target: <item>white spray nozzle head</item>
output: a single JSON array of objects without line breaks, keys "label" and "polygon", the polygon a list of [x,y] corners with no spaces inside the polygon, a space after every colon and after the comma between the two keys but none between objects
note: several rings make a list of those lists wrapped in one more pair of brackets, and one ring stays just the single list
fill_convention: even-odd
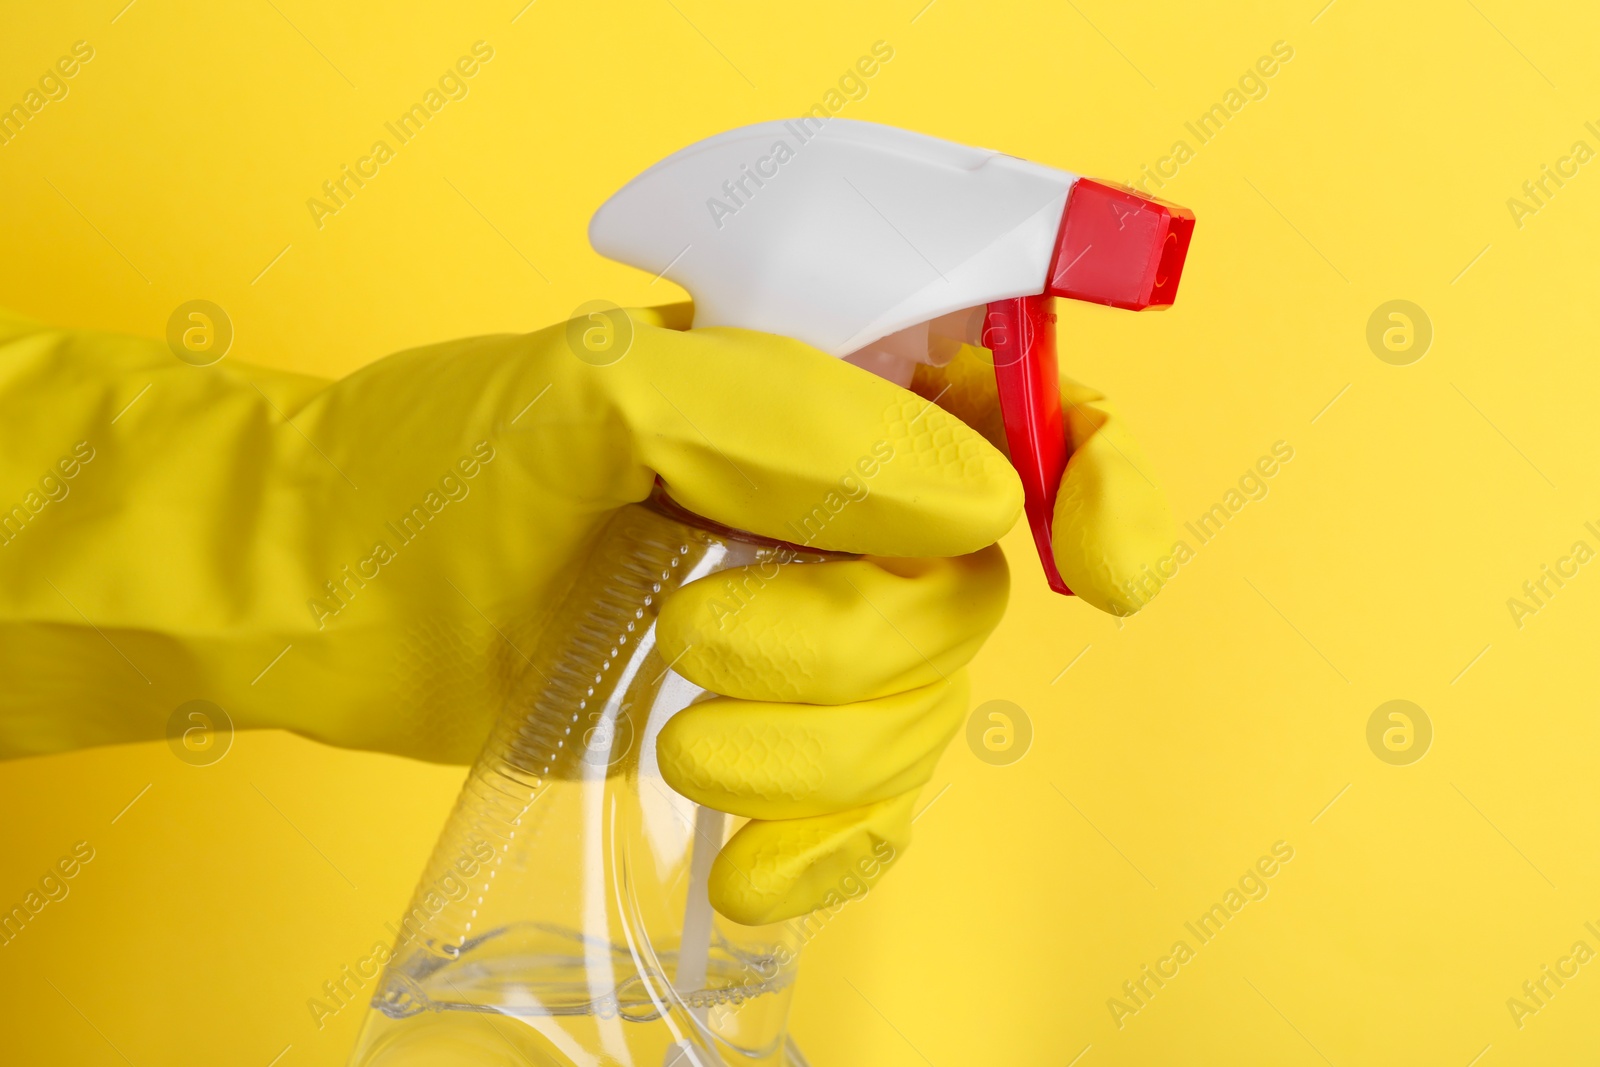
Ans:
[{"label": "white spray nozzle head", "polygon": [[737,326],[793,336],[838,357],[863,352],[857,361],[904,359],[919,348],[916,334],[885,340],[942,317],[1007,298],[1040,293],[1045,286],[1068,193],[1077,177],[1065,171],[891,127],[838,118],[759,123],[717,135],[678,151],[643,172],[601,206],[590,223],[590,242],[601,254],[672,279],[696,299],[696,326]]}]

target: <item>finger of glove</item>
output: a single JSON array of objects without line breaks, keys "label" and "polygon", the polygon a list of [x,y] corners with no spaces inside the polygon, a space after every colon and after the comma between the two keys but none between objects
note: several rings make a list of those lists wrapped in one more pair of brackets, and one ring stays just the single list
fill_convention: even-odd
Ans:
[{"label": "finger of glove", "polygon": [[743,567],[696,580],[677,591],[661,610],[656,631],[659,653],[679,673],[701,687],[724,696],[763,701],[838,704],[867,700],[947,681],[969,661],[1002,617],[1009,592],[1009,572],[998,545],[957,558],[881,559]]},{"label": "finger of glove", "polygon": [[718,912],[743,925],[760,925],[797,917],[829,903],[831,899],[860,896],[904,851],[910,843],[912,814],[917,792],[913,791],[867,806],[833,814],[790,820],[749,822],[723,848],[713,864],[708,884],[709,898]]},{"label": "finger of glove", "polygon": [[1158,562],[1171,553],[1175,540],[1173,521],[1163,493],[1156,485],[1139,446],[1108,403],[1068,402],[1063,406],[1073,448],[1060,485],[1054,511],[1052,550],[1058,570],[1073,592],[1099,609],[1121,616],[1131,615],[1149,602],[1166,581]]},{"label": "finger of glove", "polygon": [[[1112,406],[1097,391],[1069,379],[1061,379],[1061,399],[1069,453],[1053,512],[1052,551],[1058,569],[1072,592],[1099,609],[1119,615],[1131,615],[1150,600],[1166,580],[1156,564],[1171,553],[1175,537],[1169,508],[1139,447]],[[962,346],[944,367],[919,367],[912,388],[957,416],[1007,454],[991,354],[976,346]]]},{"label": "finger of glove", "polygon": [[941,353],[952,357],[940,366],[921,364],[916,366],[910,388],[976,431],[1004,455],[1010,457],[998,399],[998,391],[992,354],[986,349],[972,345],[956,345],[952,348],[941,346]]},{"label": "finger of glove", "polygon": [[864,806],[924,785],[966,713],[968,688],[964,671],[950,681],[877,699],[842,705],[811,705],[718,698],[695,705],[670,718],[657,739],[656,756],[665,781],[677,792],[705,806],[736,815],[766,820],[803,818]]},{"label": "finger of glove", "polygon": [[691,510],[737,528],[821,548],[896,556],[948,556],[973,551],[1008,531],[1021,511],[1020,485],[1002,455],[959,420],[910,392],[791,339],[732,328],[678,331],[636,322],[629,354],[610,366],[591,368],[633,432],[638,461],[660,476],[674,499]]}]

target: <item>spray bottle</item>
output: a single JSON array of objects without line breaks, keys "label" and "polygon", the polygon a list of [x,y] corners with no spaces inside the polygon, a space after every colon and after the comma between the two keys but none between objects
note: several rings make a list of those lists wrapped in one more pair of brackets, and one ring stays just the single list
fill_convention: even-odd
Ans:
[{"label": "spray bottle", "polygon": [[[663,603],[683,584],[733,566],[813,564],[832,554],[732,530],[680,508],[660,489],[612,517],[536,652],[522,692],[507,708],[471,772],[398,932],[351,1064],[369,1067],[449,1064],[658,1067],[801,1067],[806,1063],[786,1031],[804,923],[744,928],[713,913],[705,891],[712,860],[734,828],[723,814],[696,806],[667,787],[655,761],[655,738],[669,717],[705,695],[655,652],[654,621]],[[1173,303],[1194,224],[1192,213],[1127,189],[998,153],[861,121],[811,118],[741,127],[684,148],[644,171],[600,207],[589,228],[599,253],[678,283],[695,298],[695,326],[735,326],[791,336],[903,385],[951,339],[991,350],[1009,455],[1024,485],[1026,513],[1050,588],[1069,594],[1049,548],[1054,499],[1067,459],[1056,366],[1052,296],[1139,310]]]}]

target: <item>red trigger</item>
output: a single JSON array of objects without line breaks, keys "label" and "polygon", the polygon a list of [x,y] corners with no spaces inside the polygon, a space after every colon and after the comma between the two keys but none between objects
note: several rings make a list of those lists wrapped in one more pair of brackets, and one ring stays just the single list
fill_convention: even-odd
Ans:
[{"label": "red trigger", "polygon": [[1025,496],[1025,511],[1050,588],[1060,593],[1072,595],[1056,566],[1051,545],[1054,504],[1067,461],[1065,432],[1061,408],[1055,345],[1054,314],[1045,295],[999,300],[988,304],[981,343],[993,353],[999,401],[1010,459],[1021,479]]},{"label": "red trigger", "polygon": [[1065,428],[1060,403],[1053,314],[1047,301],[1058,296],[1133,310],[1170,306],[1175,297],[1194,227],[1193,213],[1179,206],[1145,196],[1130,188],[1079,178],[1068,193],[1043,294],[999,300],[988,304],[982,344],[993,352],[1000,406],[1010,458],[1024,486],[1026,513],[1050,587],[1060,593],[1071,594],[1056,565],[1051,544],[1054,505],[1067,461]]}]

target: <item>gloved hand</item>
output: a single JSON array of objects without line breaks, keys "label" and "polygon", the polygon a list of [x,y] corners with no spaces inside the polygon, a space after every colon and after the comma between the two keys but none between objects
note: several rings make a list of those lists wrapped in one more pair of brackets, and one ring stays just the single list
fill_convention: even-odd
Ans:
[{"label": "gloved hand", "polygon": [[[916,798],[969,709],[963,666],[1000,620],[1009,586],[1004,560],[994,546],[954,559],[878,559],[785,567],[731,616],[722,605],[726,574],[692,583],[666,604],[658,622],[658,646],[679,672],[720,697],[692,706],[670,720],[657,741],[657,758],[668,784],[697,803],[752,819],[729,841],[713,867],[709,890],[718,910],[742,923],[757,924],[804,914],[852,883],[873,880],[908,845]],[[1078,595],[1101,610],[1130,615],[1153,595],[1149,566],[1173,545],[1172,521],[1139,451],[1098,393],[1067,381],[1062,406],[1073,450],[1058,493],[1052,549],[1062,575]],[[992,364],[985,349],[963,345],[943,367],[918,366],[912,388],[977,430],[999,450],[1006,448]]]},{"label": "gloved hand", "polygon": [[[1061,402],[1070,456],[1058,490],[1052,533],[1052,553],[1061,575],[1075,595],[1103,611],[1122,616],[1134,614],[1159,592],[1166,579],[1154,562],[1171,552],[1175,538],[1172,518],[1142,451],[1113,407],[1100,392],[1064,377],[1061,381]],[[912,389],[933,399],[1001,450],[1007,452],[992,358],[986,348],[958,344],[942,366],[918,366]]]},{"label": "gloved hand", "polygon": [[[718,521],[782,539],[866,455],[888,448],[866,496],[837,512],[810,543],[876,558],[790,568],[725,631],[704,634],[693,584],[672,601],[659,629],[663,649],[683,648],[680,673],[729,697],[694,709],[673,732],[670,778],[690,796],[715,794],[719,808],[760,816],[729,843],[722,868],[738,865],[757,889],[714,878],[714,903],[735,919],[775,918],[808,910],[839,866],[878,842],[905,842],[912,800],[965,709],[961,669],[998,619],[1005,599],[1004,563],[990,544],[1016,520],[1021,496],[1001,454],[946,410],[792,341],[738,330],[685,331],[687,307],[632,313],[628,354],[606,367],[579,357],[584,325],[444,344],[390,356],[334,384],[227,361],[205,369],[180,364],[161,344],[0,320],[0,470],[16,501],[0,522],[0,662],[14,681],[0,696],[0,755],[163,737],[172,708],[197,696],[221,704],[239,728],[280,727],[336,744],[459,763],[474,757],[569,569],[612,509],[644,498],[658,474],[679,503]],[[1133,554],[1103,543],[1105,515],[1148,511],[1142,490],[1117,511],[1092,431],[1080,442],[1082,503],[1057,522],[1109,578],[1076,585],[1088,600],[1117,608],[1114,582]],[[695,724],[728,715],[721,758],[696,743]],[[979,393],[953,390],[940,404],[964,398],[981,417]],[[747,782],[728,776],[729,764],[757,768]],[[770,760],[729,756],[765,746]]]}]

